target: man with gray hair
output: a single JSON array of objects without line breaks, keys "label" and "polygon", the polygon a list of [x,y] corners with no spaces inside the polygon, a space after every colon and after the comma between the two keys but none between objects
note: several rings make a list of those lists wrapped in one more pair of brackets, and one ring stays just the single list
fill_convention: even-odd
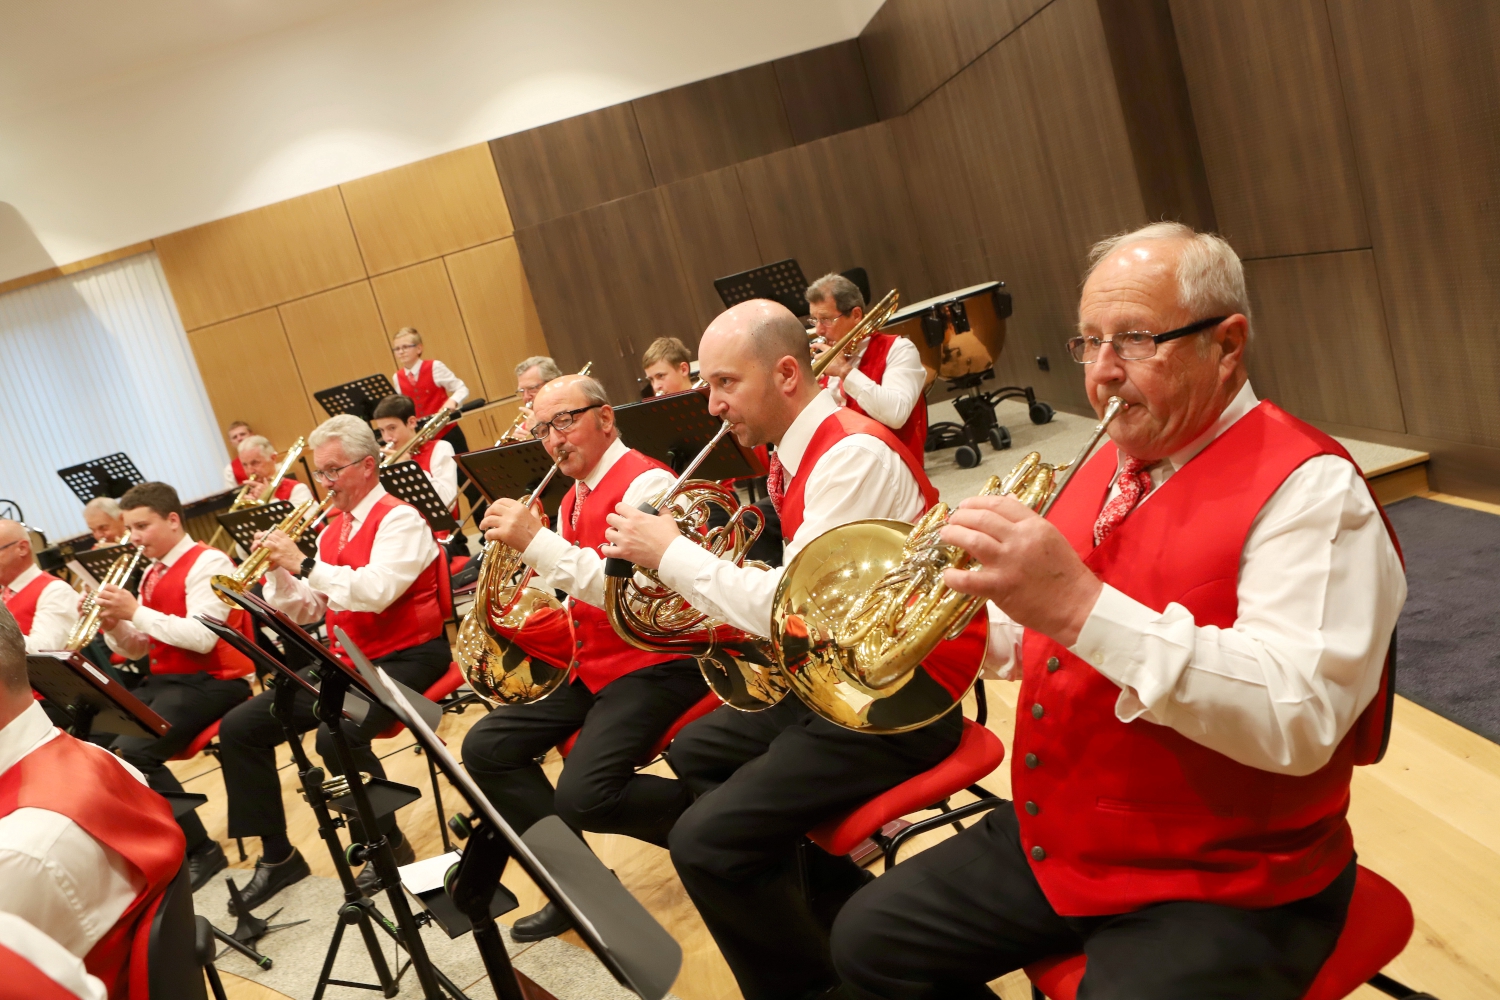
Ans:
[{"label": "man with gray hair", "polygon": [[108,544],[122,543],[128,539],[128,530],[124,526],[123,514],[118,502],[114,498],[104,497],[95,497],[85,504],[83,514],[86,526],[97,543]]},{"label": "man with gray hair", "polygon": [[[927,417],[925,400],[926,372],[916,347],[905,338],[876,331],[826,366],[821,383],[832,391],[835,400],[886,425],[911,454],[920,460],[925,448]],[[805,294],[816,332],[823,341],[812,346],[815,359],[827,351],[863,318],[865,302],[859,288],[845,276],[831,272],[811,284]]]},{"label": "man with gray hair", "polygon": [[[269,440],[263,436],[253,435],[240,442],[238,453],[239,458],[249,477],[247,481],[255,481],[258,485],[255,492],[258,497],[275,475],[281,457]],[[288,502],[296,506],[313,499],[312,494],[308,486],[288,474],[277,486],[272,499]]]},{"label": "man with gray hair", "polygon": [[989,674],[1021,681],[1011,768],[1013,799],[960,834],[896,867],[852,899],[833,928],[832,950],[848,996],[897,998],[990,996],[986,982],[1046,957],[1087,954],[1080,996],[1294,1000],[1304,995],[1341,933],[1357,874],[1347,810],[1352,766],[1378,760],[1389,698],[1388,646],[1407,590],[1396,542],[1359,470],[1337,442],[1253,394],[1244,364],[1251,324],[1240,261],[1225,241],[1175,223],[1160,223],[1098,243],[1081,295],[1078,332],[1067,344],[1097,413],[1115,396],[1129,405],[1109,426],[1110,441],[1083,466],[1044,518],[1009,496],[966,499],[943,531],[943,541],[970,552],[979,568],[946,573],[949,588],[989,599]]},{"label": "man with gray hair", "polygon": [[[306,557],[291,538],[273,530],[257,542],[272,554],[263,596],[301,625],[326,620],[330,639],[341,626],[362,651],[397,679],[420,693],[444,675],[450,660],[439,591],[440,552],[427,523],[414,508],[387,493],[379,481],[379,446],[368,423],[347,413],[326,420],[309,436],[316,476],[333,495],[333,512],[317,541],[317,557]],[[251,909],[311,872],[306,862],[289,842],[274,750],[284,739],[282,724],[271,715],[273,693],[265,691],[225,715],[220,731],[230,837],[260,836],[263,851],[243,895]],[[384,767],[370,749],[370,740],[394,721],[390,712],[376,705],[360,724],[343,724],[360,770],[383,777]],[[380,835],[393,840],[399,864],[414,862],[415,852],[391,816],[379,832],[360,835],[367,843]],[[293,708],[293,726],[301,733],[318,726],[310,695],[299,694]],[[330,773],[342,773],[327,728],[320,728],[316,745]],[[380,888],[373,866],[367,866],[358,879],[367,895]],[[333,653],[347,660],[347,653],[335,642]]]}]

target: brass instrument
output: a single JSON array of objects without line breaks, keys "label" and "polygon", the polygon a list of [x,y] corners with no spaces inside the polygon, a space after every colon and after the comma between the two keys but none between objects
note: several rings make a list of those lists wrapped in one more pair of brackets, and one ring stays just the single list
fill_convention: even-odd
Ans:
[{"label": "brass instrument", "polygon": [[[772,641],[778,668],[805,703],[829,721],[859,731],[885,735],[914,729],[932,722],[959,703],[978,678],[983,646],[972,662],[952,662],[938,647],[946,640],[958,639],[985,605],[982,598],[952,592],[944,583],[944,570],[977,568],[971,555],[939,538],[950,509],[940,502],[911,527],[899,521],[870,519],[839,526],[811,541],[788,565],[774,599]],[[992,476],[980,495],[1012,495],[1043,516],[1126,404],[1113,396],[1089,440],[1070,464],[1055,467],[1042,462],[1038,453],[1028,454],[1003,480]]]},{"label": "brass instrument", "polygon": [[[520,552],[499,541],[489,541],[484,547],[474,603],[460,625],[455,651],[456,660],[473,690],[484,699],[511,704],[525,704],[543,699],[565,681],[570,671],[526,655],[510,638],[521,631],[530,615],[550,609],[562,613],[562,606],[553,593],[528,586],[535,572],[522,562]],[[542,498],[559,468],[555,463],[532,492],[520,501],[528,507]]]},{"label": "brass instrument", "polygon": [[[257,548],[240,564],[232,575],[219,574],[212,577],[211,584],[216,588],[242,595],[266,573],[271,556],[270,551],[263,546]],[[322,502],[315,506],[312,500],[305,501],[296,507],[271,530],[281,532],[295,541],[317,525],[331,508],[337,493],[330,490]],[[235,607],[221,595],[219,599],[228,605]]]},{"label": "brass instrument", "polygon": [[[62,649],[76,652],[91,643],[98,633],[102,623],[102,611],[97,602],[97,590],[91,592],[83,599],[79,618],[70,630]],[[143,547],[136,546],[132,551],[121,552],[111,565],[100,585],[100,590],[104,586],[124,587],[134,572],[144,551]]]},{"label": "brass instrument", "polygon": [[[297,439],[286,454],[271,480],[257,494],[256,487],[263,485],[254,480],[246,480],[226,513],[239,511],[254,506],[261,506],[273,499],[276,491],[283,480],[290,472],[292,466],[305,449],[305,436]],[[227,530],[219,524],[209,541],[210,547],[220,547],[221,535],[227,535]]]},{"label": "brass instrument", "polygon": [[[814,379],[818,377],[840,355],[849,356],[861,341],[879,330],[899,308],[899,296],[897,290],[892,289],[873,307],[863,314],[860,320],[836,343],[828,350],[814,359],[812,366]],[[810,344],[820,340],[826,343],[826,338],[812,337]]]},{"label": "brass instrument", "polygon": [[[530,407],[523,403],[520,408],[515,419],[510,427],[496,442],[496,446],[527,441],[533,439],[527,431],[526,424],[532,413]],[[580,375],[589,375],[592,369],[592,361],[588,361],[578,373]]]},{"label": "brass instrument", "polygon": [[379,468],[387,468],[396,465],[437,437],[462,415],[457,408],[448,408],[430,416],[407,442],[394,452],[382,458],[379,464]]},{"label": "brass instrument", "polygon": [[[776,705],[785,695],[789,687],[776,670],[769,640],[746,633],[693,608],[682,596],[666,586],[653,570],[633,566],[623,559],[607,559],[605,609],[614,630],[623,640],[640,649],[694,656],[708,685],[727,704],[742,711],[757,711]],[[730,428],[727,421],[661,497],[641,509],[654,513],[670,508],[679,528],[688,539],[736,565],[745,565],[745,555],[762,530],[757,508],[741,505],[733,490],[713,482],[690,478]],[[716,509],[724,514],[725,524],[712,527],[712,516]],[[747,512],[757,515],[753,527],[745,522]]]}]

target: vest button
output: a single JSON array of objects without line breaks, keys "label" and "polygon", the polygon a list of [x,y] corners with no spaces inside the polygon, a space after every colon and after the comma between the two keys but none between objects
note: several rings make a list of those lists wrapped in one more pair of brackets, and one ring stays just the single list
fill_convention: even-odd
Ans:
[{"label": "vest button", "polygon": [[1036,768],[1040,762],[1036,754],[1032,753],[1027,753],[1024,758],[1027,768]]},{"label": "vest button", "polygon": [[1031,709],[1031,713],[1034,719],[1041,719],[1044,714],[1043,706],[1039,703],[1035,703]]},{"label": "vest button", "polygon": [[1060,661],[1056,656],[1047,658],[1046,665],[1048,672],[1056,672],[1061,666]]},{"label": "vest button", "polygon": [[1044,849],[1040,846],[1034,846],[1031,850],[1031,855],[1035,861],[1041,861],[1045,859],[1046,853]]},{"label": "vest button", "polygon": [[1033,801],[1027,801],[1024,805],[1026,811],[1029,815],[1036,816],[1039,812],[1039,806]]},{"label": "vest button", "polygon": [[570,666],[572,668],[577,668],[579,665],[579,661],[575,659],[571,661]]},{"label": "vest button", "polygon": [[578,639],[580,640],[576,640],[576,648],[582,648],[584,644],[584,640]]}]

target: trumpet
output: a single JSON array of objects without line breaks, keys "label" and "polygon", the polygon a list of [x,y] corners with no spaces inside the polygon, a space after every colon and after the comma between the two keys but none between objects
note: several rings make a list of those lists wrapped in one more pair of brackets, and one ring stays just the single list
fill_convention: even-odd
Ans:
[{"label": "trumpet", "polygon": [[[885,325],[899,308],[899,293],[893,288],[873,307],[867,311],[853,327],[828,350],[814,359],[812,366],[814,379],[821,376],[824,370],[839,356],[851,357],[854,350],[862,341]],[[810,335],[810,346],[820,341],[826,344],[826,338]]]},{"label": "trumpet", "polygon": [[407,442],[394,452],[382,458],[379,464],[379,468],[387,468],[396,465],[437,437],[462,415],[457,408],[448,408],[430,416]]},{"label": "trumpet", "polygon": [[[533,439],[528,433],[526,425],[532,414],[531,408],[523,402],[512,424],[496,442],[497,446],[505,444],[516,443]],[[589,375],[592,369],[592,361],[588,361],[578,373],[580,375]]]},{"label": "trumpet", "polygon": [[[456,660],[474,691],[486,699],[511,704],[524,704],[540,700],[560,686],[570,673],[566,667],[559,668],[521,652],[512,638],[522,632],[532,614],[550,611],[562,614],[562,605],[552,593],[528,586],[535,572],[523,564],[520,552],[496,540],[485,543],[474,603],[460,625],[455,651]],[[554,463],[536,488],[520,502],[528,507],[541,499],[559,469]]]},{"label": "trumpet", "polygon": [[[274,496],[277,489],[305,448],[305,436],[298,438],[287,452],[282,462],[278,467],[272,479],[257,494],[256,487],[262,485],[254,480],[247,481],[240,489],[227,512],[235,512],[253,506],[259,506],[268,503]],[[219,524],[208,544],[212,547],[219,547],[222,535],[227,534],[226,528]]]},{"label": "trumpet", "polygon": [[[775,669],[774,653],[768,640],[745,632],[693,608],[682,596],[666,586],[654,571],[632,566],[626,559],[607,559],[605,610],[615,632],[626,642],[644,650],[694,656],[711,690],[728,705],[743,711],[759,711],[779,703],[790,687]],[[662,496],[641,508],[653,513],[670,508],[683,535],[719,557],[746,566],[745,556],[762,529],[758,508],[742,506],[733,490],[713,482],[690,478],[730,428],[727,421]],[[756,523],[747,525],[745,517],[753,512]]]},{"label": "trumpet", "polygon": [[[215,589],[243,594],[266,573],[271,556],[270,551],[264,547],[257,547],[239,566],[233,574],[218,574],[212,577],[211,583]],[[271,530],[284,533],[295,542],[320,522],[330,509],[337,494],[331,490],[316,507],[311,499],[299,505]],[[232,607],[236,607],[220,594],[220,600]]]},{"label": "trumpet", "polygon": [[[967,552],[942,542],[939,534],[949,518],[949,507],[939,502],[912,527],[898,521],[870,519],[839,526],[816,538],[789,563],[774,599],[772,642],[778,667],[805,703],[825,718],[849,729],[878,734],[904,732],[930,723],[953,708],[977,681],[982,654],[971,663],[954,663],[944,656],[933,656],[942,642],[960,637],[984,607],[984,599],[951,591],[944,582],[944,570],[975,568]],[[1011,495],[1044,516],[1126,403],[1112,396],[1090,438],[1071,463],[1057,467],[1042,462],[1037,452],[1030,453],[1003,478],[992,476],[979,495]]]},{"label": "trumpet", "polygon": [[[80,609],[80,616],[68,633],[63,649],[67,651],[77,651],[91,643],[98,633],[102,623],[102,611],[98,605],[97,596],[98,590],[90,592],[85,598]],[[111,565],[100,585],[100,590],[104,586],[124,587],[134,572],[144,551],[143,547],[137,546],[131,551],[121,552]]]}]

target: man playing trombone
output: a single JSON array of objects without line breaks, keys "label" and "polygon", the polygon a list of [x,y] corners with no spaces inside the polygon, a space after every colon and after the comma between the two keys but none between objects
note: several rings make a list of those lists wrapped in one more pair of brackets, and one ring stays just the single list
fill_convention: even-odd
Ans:
[{"label": "man playing trombone", "polygon": [[[282,457],[266,437],[258,435],[251,435],[240,442],[238,450],[239,459],[247,474],[247,482],[254,482],[257,498],[275,476]],[[308,486],[288,474],[278,483],[271,499],[289,502],[294,506],[313,499],[311,491]]]}]

